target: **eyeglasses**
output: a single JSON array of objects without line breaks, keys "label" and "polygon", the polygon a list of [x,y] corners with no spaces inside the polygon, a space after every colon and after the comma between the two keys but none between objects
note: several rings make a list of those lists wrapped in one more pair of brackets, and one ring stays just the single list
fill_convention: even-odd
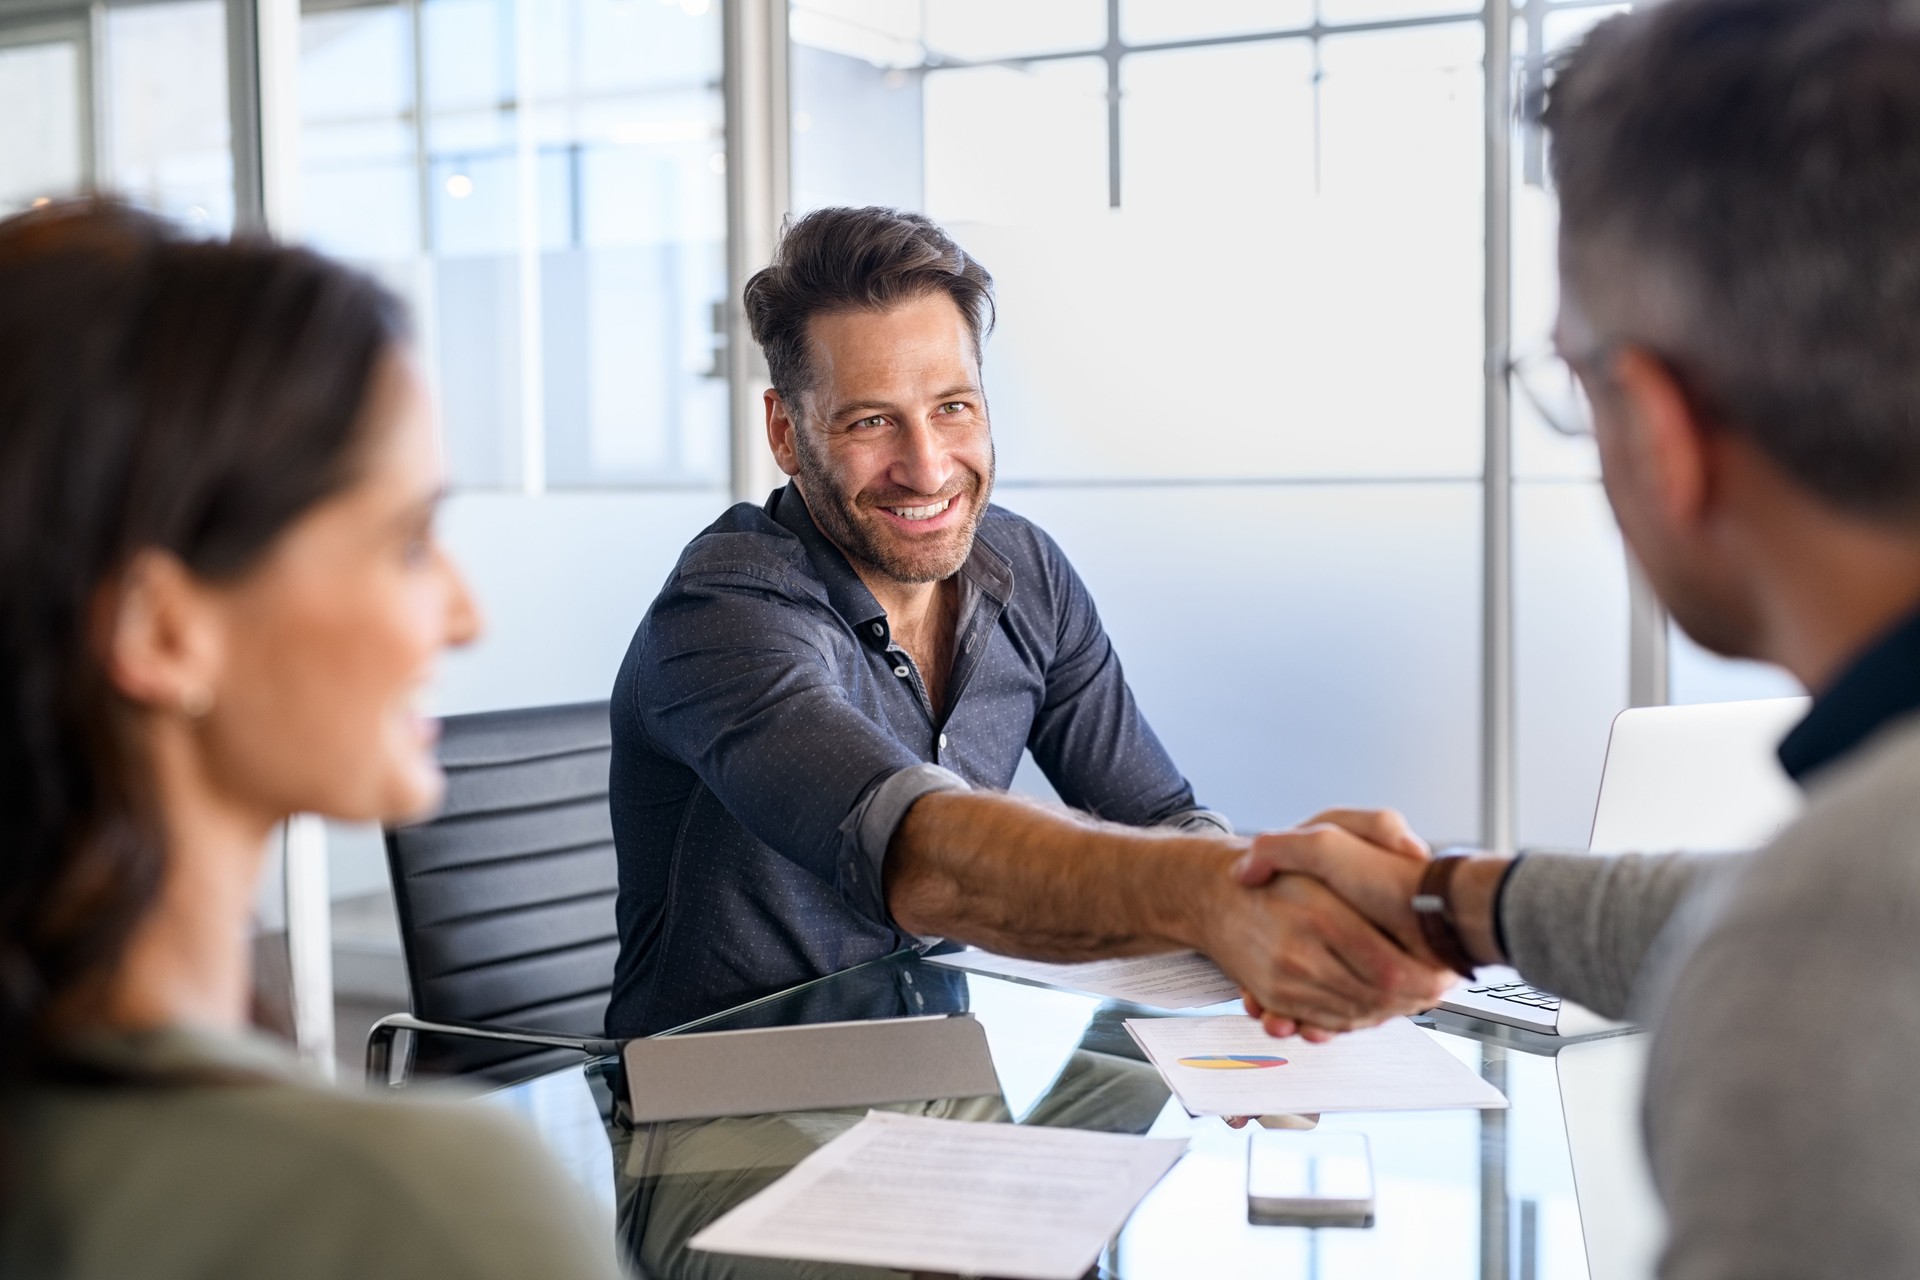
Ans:
[{"label": "eyeglasses", "polygon": [[1572,438],[1591,438],[1594,434],[1594,419],[1591,403],[1573,366],[1551,346],[1542,346],[1522,353],[1508,361],[1507,372],[1514,386],[1547,426],[1557,433]]}]

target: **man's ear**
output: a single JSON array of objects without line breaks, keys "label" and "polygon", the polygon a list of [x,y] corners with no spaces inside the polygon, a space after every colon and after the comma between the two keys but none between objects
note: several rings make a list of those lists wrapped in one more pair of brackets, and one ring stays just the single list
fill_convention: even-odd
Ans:
[{"label": "man's ear", "polygon": [[775,461],[784,474],[794,477],[799,471],[797,436],[799,427],[776,390],[769,388],[763,394],[768,442]]},{"label": "man's ear", "polygon": [[218,608],[207,590],[173,554],[150,549],[135,556],[115,582],[104,588],[96,604],[102,663],[114,687],[130,701],[156,710],[179,712],[195,718],[206,713],[215,701],[224,647]]},{"label": "man's ear", "polygon": [[1664,362],[1644,350],[1629,347],[1616,356],[1610,376],[1618,400],[1624,460],[1632,469],[1640,495],[1670,528],[1679,531],[1698,527],[1709,513],[1715,489],[1710,429],[1699,418],[1691,401]]}]

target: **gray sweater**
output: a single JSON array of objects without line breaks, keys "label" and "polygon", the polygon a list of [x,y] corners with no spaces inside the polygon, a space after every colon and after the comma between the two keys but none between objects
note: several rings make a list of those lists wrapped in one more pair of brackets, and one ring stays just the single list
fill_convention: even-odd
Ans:
[{"label": "gray sweater", "polygon": [[1630,1014],[1653,1029],[1643,1113],[1650,1167],[1669,1219],[1662,1280],[1763,1280],[1774,1277],[1920,1277],[1920,900],[1920,721],[1907,718],[1812,778],[1804,816],[1761,852],[1733,857],[1532,855],[1511,875],[1500,916],[1514,965],[1532,982],[1615,1017]]}]

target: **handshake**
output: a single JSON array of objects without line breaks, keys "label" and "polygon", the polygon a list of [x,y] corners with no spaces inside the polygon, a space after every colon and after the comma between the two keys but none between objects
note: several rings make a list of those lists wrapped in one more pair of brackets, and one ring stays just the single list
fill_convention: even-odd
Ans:
[{"label": "handshake", "polygon": [[[1433,862],[1430,848],[1392,811],[1336,810],[1322,813],[1300,828],[1259,835],[1232,866],[1233,885],[1200,929],[1203,950],[1242,986],[1247,1009],[1275,1036],[1297,1034],[1314,1042],[1433,1006],[1459,977],[1428,942],[1413,903]],[[1448,889],[1448,920],[1470,962],[1487,965],[1502,960],[1494,920],[1494,900],[1509,859],[1481,855],[1455,866]]]}]

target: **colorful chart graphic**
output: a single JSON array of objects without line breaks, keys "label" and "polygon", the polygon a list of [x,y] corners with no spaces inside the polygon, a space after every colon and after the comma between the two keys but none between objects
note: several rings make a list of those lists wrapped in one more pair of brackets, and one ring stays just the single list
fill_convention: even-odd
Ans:
[{"label": "colorful chart graphic", "polygon": [[1180,1066],[1210,1070],[1233,1070],[1266,1069],[1287,1065],[1288,1060],[1283,1057],[1268,1055],[1205,1055],[1177,1059]]}]

